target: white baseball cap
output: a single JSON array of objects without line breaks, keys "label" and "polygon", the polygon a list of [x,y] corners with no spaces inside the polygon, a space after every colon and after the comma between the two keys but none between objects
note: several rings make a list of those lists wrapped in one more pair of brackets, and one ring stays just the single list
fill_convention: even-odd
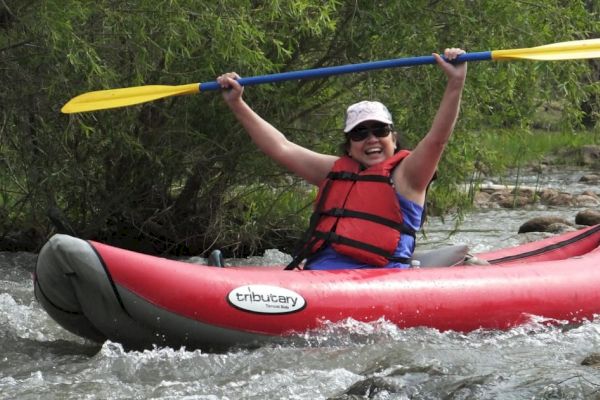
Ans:
[{"label": "white baseball cap", "polygon": [[387,124],[393,124],[392,117],[389,111],[385,105],[376,101],[362,101],[351,105],[347,108],[344,132],[346,133],[350,131],[359,124],[365,121],[378,121]]}]

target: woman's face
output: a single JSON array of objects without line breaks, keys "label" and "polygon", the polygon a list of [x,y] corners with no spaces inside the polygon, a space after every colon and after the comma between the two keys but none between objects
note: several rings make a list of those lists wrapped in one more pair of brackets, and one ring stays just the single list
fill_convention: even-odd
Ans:
[{"label": "woman's face", "polygon": [[370,167],[385,160],[393,155],[396,147],[396,136],[392,133],[392,129],[389,125],[374,121],[364,121],[346,134],[349,140],[349,145],[348,152],[350,157],[366,167]]}]

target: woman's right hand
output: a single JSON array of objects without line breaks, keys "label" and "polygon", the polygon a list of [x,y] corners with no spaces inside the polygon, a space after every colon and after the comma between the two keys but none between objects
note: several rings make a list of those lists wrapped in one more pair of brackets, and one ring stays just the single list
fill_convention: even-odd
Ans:
[{"label": "woman's right hand", "polygon": [[243,86],[236,81],[241,77],[235,72],[228,72],[217,77],[217,81],[222,89],[222,95],[226,103],[229,105],[241,100],[243,92]]}]

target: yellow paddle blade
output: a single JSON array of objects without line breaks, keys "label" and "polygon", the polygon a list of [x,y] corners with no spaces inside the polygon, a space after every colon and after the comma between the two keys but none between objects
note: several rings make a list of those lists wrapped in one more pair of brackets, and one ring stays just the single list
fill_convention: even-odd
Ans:
[{"label": "yellow paddle blade", "polygon": [[62,107],[61,112],[66,113],[74,113],[122,107],[143,103],[163,98],[179,95],[194,94],[200,92],[200,85],[197,83],[173,86],[165,85],[153,85],[114,89],[97,91],[85,93],[72,99]]},{"label": "yellow paddle blade", "polygon": [[563,42],[530,48],[499,50],[492,51],[492,60],[528,59],[533,60],[545,60],[549,61],[558,60],[586,59],[595,58],[600,58],[600,39],[584,40]]},{"label": "yellow paddle blade", "polygon": [[[138,104],[172,96],[199,93],[202,85],[202,91],[221,89],[217,81],[174,86],[154,85],[115,89],[91,92],[77,96],[65,104],[61,110],[64,113],[74,113],[122,107]],[[530,48],[490,51],[466,54],[469,61],[524,59],[537,60],[564,60],[600,58],[600,39],[591,39],[558,43]],[[239,79],[239,83],[243,85],[250,85],[262,83],[271,83],[289,80],[308,79],[378,69],[405,66],[431,64],[435,63],[435,59],[430,56],[425,57],[411,57],[407,58],[320,68],[308,70],[286,72]]]}]

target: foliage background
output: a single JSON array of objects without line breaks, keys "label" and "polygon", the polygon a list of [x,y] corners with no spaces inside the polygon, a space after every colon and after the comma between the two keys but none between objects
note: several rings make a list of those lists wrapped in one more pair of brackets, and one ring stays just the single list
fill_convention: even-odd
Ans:
[{"label": "foliage background", "polygon": [[[1,0],[0,11],[0,250],[35,250],[54,232],[66,232],[145,252],[176,255],[199,255],[219,246],[228,255],[245,255],[274,246],[288,251],[303,228],[313,191],[288,175],[256,151],[215,92],[175,98],[129,108],[67,116],[58,112],[64,102],[78,94],[94,90],[152,84],[180,84],[211,81],[222,72],[234,71],[247,76],[441,52],[446,47],[459,46],[472,51],[526,47],[563,41],[600,37],[599,3],[591,1],[398,0],[391,2],[367,0],[95,0]],[[600,97],[598,60],[561,62],[503,62],[471,63],[460,120],[440,169],[440,176],[430,197],[430,209],[438,213],[465,206],[465,198],[453,188],[484,165],[492,166],[498,150],[478,147],[478,135],[491,130],[516,129],[528,135],[536,125],[536,115],[542,107],[558,110],[560,119],[549,128],[567,132],[597,128]],[[361,99],[380,100],[389,106],[409,148],[427,131],[445,83],[441,72],[431,65],[248,88],[245,97],[257,112],[284,132],[292,140],[320,151],[337,152],[345,106]]]}]

